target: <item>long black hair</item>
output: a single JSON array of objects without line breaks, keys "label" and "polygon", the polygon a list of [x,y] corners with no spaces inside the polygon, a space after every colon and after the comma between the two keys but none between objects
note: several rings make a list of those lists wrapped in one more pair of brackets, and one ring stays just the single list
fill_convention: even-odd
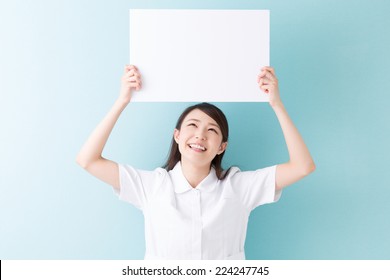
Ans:
[{"label": "long black hair", "polygon": [[[188,114],[195,109],[199,109],[213,119],[219,125],[222,135],[222,142],[227,142],[228,140],[229,131],[227,119],[223,112],[219,108],[212,104],[208,103],[200,103],[189,107],[183,111],[178,120],[175,129],[180,130],[183,121]],[[172,170],[175,166],[181,159],[181,154],[178,145],[173,137],[167,161],[163,166],[167,171]],[[211,163],[211,164],[215,169],[217,177],[221,180],[225,178],[229,170],[224,172],[222,165],[222,159],[224,155],[225,151],[220,154],[215,156]]]}]

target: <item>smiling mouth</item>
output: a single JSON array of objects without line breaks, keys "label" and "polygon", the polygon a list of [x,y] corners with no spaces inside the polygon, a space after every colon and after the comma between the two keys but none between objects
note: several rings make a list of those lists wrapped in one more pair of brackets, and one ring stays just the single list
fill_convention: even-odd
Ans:
[{"label": "smiling mouth", "polygon": [[189,144],[188,146],[192,149],[198,151],[206,151],[207,149],[205,147],[198,144]]}]

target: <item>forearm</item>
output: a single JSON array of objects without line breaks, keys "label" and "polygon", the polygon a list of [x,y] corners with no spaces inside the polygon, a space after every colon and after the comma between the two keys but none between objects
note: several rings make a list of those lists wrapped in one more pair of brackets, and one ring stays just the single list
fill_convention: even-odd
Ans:
[{"label": "forearm", "polygon": [[126,107],[128,103],[122,101],[118,99],[104,118],[98,125],[91,134],[81,149],[77,157],[77,161],[83,168],[87,168],[89,164],[93,162],[102,158],[102,153],[106,143],[112,130],[120,116],[122,112]]},{"label": "forearm", "polygon": [[292,166],[296,170],[298,170],[304,175],[308,174],[314,170],[315,168],[314,162],[306,145],[298,130],[289,116],[283,104],[280,103],[272,107],[277,117],[281,127],[284,136],[288,151],[289,155],[289,160],[288,164]]}]

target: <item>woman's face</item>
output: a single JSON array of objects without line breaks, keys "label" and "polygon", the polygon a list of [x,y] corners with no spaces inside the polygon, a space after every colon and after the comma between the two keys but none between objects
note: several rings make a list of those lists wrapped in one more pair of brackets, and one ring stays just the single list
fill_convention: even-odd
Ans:
[{"label": "woman's face", "polygon": [[221,130],[217,123],[210,117],[199,109],[195,109],[189,113],[182,122],[180,130],[175,129],[174,136],[175,141],[178,143],[182,161],[188,161],[198,166],[210,165],[215,156],[222,153],[226,148],[228,142],[222,143],[222,135]]}]

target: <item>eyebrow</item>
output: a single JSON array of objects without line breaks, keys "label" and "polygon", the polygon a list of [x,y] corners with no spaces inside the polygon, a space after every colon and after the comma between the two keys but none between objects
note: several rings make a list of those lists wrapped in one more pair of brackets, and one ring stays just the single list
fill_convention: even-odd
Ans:
[{"label": "eyebrow", "polygon": [[[220,129],[219,125],[214,123],[208,123],[208,125],[214,126]],[[192,121],[199,122],[201,121],[199,119],[190,119],[185,122],[188,122]]]}]

